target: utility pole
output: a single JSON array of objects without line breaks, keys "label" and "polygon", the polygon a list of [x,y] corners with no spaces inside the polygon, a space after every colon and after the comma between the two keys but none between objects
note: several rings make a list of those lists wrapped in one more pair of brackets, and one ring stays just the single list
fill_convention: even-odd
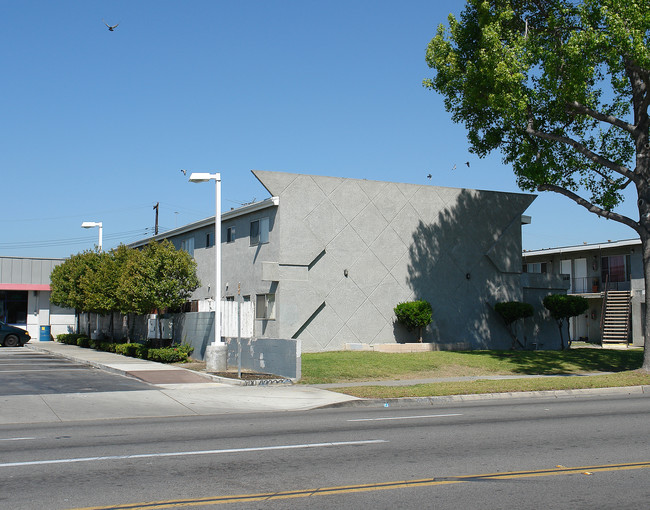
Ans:
[{"label": "utility pole", "polygon": [[159,230],[159,202],[158,202],[152,207],[155,211],[155,224],[154,235],[157,235]]}]

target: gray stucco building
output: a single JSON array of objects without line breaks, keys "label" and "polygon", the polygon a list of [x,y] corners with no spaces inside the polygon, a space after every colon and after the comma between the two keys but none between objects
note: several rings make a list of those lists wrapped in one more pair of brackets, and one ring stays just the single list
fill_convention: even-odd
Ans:
[{"label": "gray stucco building", "polygon": [[[222,214],[222,299],[252,301],[255,305],[255,337],[300,339],[303,351],[339,350],[350,344],[376,344],[412,341],[414,335],[394,323],[393,307],[400,302],[426,298],[433,306],[433,324],[424,332],[424,341],[436,344],[439,349],[509,348],[512,341],[491,306],[497,301],[522,300],[521,227],[523,213],[534,199],[532,195],[275,172],[252,171],[272,197]],[[214,309],[214,217],[164,233],[152,239],[169,238],[177,247],[188,250],[197,261],[202,285],[193,295],[195,311]],[[134,245],[147,244],[151,238]]]}]

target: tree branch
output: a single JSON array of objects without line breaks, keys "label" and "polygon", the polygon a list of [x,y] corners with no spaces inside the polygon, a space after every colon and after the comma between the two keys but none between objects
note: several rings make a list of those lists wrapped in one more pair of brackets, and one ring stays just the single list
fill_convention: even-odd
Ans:
[{"label": "tree branch", "polygon": [[597,120],[608,123],[612,125],[620,128],[634,135],[638,135],[639,133],[637,127],[626,122],[612,115],[608,115],[592,109],[576,101],[568,102],[568,106],[579,113],[589,116]]},{"label": "tree branch", "polygon": [[569,198],[585,208],[589,211],[601,217],[622,223],[630,227],[640,234],[640,224],[629,217],[603,209],[590,202],[569,190],[566,189],[560,186],[549,184],[543,184],[538,186],[538,191],[551,191],[565,196]]},{"label": "tree branch", "polygon": [[565,144],[570,146],[590,160],[607,168],[635,182],[638,178],[633,172],[623,165],[618,165],[607,159],[595,153],[577,141],[569,137],[544,132],[535,129],[531,117],[525,131],[532,136]]}]

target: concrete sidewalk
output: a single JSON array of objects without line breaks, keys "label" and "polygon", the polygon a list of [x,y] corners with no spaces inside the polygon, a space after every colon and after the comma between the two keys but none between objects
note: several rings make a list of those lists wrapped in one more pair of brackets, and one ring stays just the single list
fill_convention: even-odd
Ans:
[{"label": "concrete sidewalk", "polygon": [[96,393],[45,394],[39,395],[0,395],[0,424],[58,422],[86,420],[203,415],[215,415],[231,413],[277,411],[302,411],[358,399],[354,397],[308,386],[287,384],[259,386],[240,386],[223,383],[223,378],[218,382],[207,376],[178,367],[52,342],[36,342],[26,344],[25,348],[66,358],[75,362],[92,366],[130,377],[136,377],[147,384],[142,391],[111,391]]}]

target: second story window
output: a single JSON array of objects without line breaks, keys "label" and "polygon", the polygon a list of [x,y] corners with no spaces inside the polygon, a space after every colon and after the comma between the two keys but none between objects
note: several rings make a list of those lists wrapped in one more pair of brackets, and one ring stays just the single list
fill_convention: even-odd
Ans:
[{"label": "second story window", "polygon": [[547,265],[546,261],[541,263],[527,263],[523,264],[523,273],[547,273]]},{"label": "second story window", "polygon": [[236,237],[236,233],[235,228],[233,225],[232,227],[228,227],[226,231],[226,241],[227,243],[231,243],[235,241]]},{"label": "second story window", "polygon": [[183,240],[182,239],[180,249],[186,251],[190,256],[194,257],[194,247],[195,241],[194,237],[190,237],[188,238]]},{"label": "second story window", "polygon": [[257,220],[251,221],[250,226],[250,246],[261,244],[269,243],[269,218],[261,218]]}]

